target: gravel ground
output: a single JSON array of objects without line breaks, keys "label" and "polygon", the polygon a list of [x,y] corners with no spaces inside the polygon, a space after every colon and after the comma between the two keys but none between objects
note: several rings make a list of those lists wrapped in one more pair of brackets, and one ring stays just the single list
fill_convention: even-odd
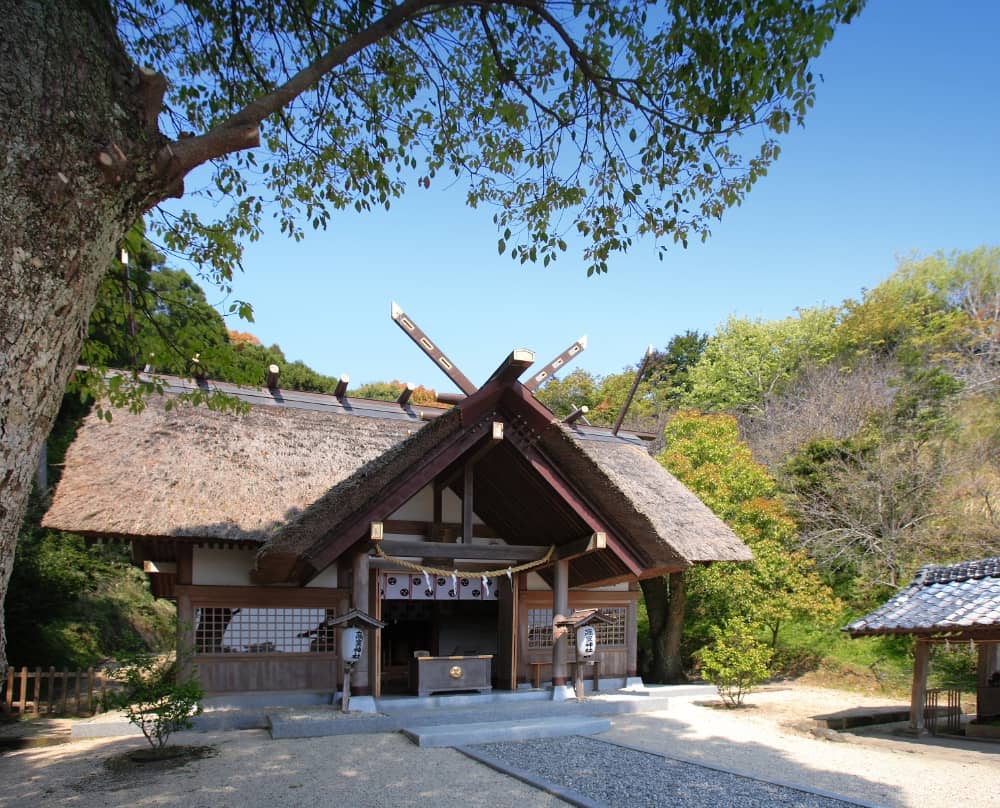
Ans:
[{"label": "gravel ground", "polygon": [[690,699],[672,700],[668,711],[616,718],[610,733],[600,736],[618,743],[766,779],[810,787],[859,801],[898,808],[952,808],[969,805],[978,808],[1000,808],[1000,744],[939,738],[896,738],[888,727],[871,728],[850,733],[829,733],[817,738],[805,726],[813,716],[856,707],[892,705],[893,699],[830,689],[793,685],[752,693],[744,710],[717,709]]},{"label": "gravel ground", "polygon": [[800,808],[843,808],[849,803],[636,750],[588,737],[573,737],[478,745],[476,749],[502,762],[573,790],[610,808],[657,808],[666,804],[676,808],[718,808],[722,806],[739,806],[743,808],[795,807]]}]

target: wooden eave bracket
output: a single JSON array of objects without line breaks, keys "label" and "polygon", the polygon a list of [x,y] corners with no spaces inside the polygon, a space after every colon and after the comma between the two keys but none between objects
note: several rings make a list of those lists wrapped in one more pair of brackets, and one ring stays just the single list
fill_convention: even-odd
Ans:
[{"label": "wooden eave bracket", "polygon": [[553,560],[570,560],[595,551],[607,549],[607,533],[599,531],[567,544],[557,547],[553,556]]}]

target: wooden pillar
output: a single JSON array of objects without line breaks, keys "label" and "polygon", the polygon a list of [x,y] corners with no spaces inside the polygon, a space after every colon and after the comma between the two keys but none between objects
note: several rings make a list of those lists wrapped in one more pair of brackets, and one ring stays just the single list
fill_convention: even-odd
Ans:
[{"label": "wooden pillar", "polygon": [[[371,653],[369,657],[371,669],[371,680],[373,684],[373,689],[372,693],[376,698],[380,698],[382,694],[382,644],[381,629],[371,629],[368,633]],[[380,595],[379,577],[380,573],[378,569],[371,570],[370,584],[371,588],[370,593],[371,609],[369,614],[377,620],[382,620],[382,599]]]},{"label": "wooden pillar", "polygon": [[497,672],[498,688],[508,690],[517,690],[517,650],[518,596],[517,581],[508,583],[506,576],[492,579],[491,585],[498,588],[498,641]]},{"label": "wooden pillar", "polygon": [[182,681],[191,678],[194,672],[193,657],[195,653],[195,616],[190,595],[185,588],[193,584],[193,549],[190,544],[178,545],[176,550],[177,568],[175,583],[178,587],[176,602],[176,628],[177,632],[176,647],[178,675]]},{"label": "wooden pillar", "polygon": [[918,639],[916,643],[913,678],[911,694],[910,721],[910,730],[918,734],[925,734],[924,706],[926,695],[930,655],[930,642]]},{"label": "wooden pillar", "polygon": [[[568,643],[567,638],[568,628],[553,625],[553,634],[552,659],[553,660],[552,681],[553,687],[565,686],[568,678]],[[569,560],[557,560],[554,567],[553,596],[553,617],[554,623],[569,617],[568,592]]]},{"label": "wooden pillar", "polygon": [[1000,714],[1000,688],[989,683],[993,675],[1000,674],[1000,641],[978,642],[977,689],[977,719],[990,719]]},{"label": "wooden pillar", "polygon": [[637,634],[637,601],[632,601],[627,605],[626,620],[626,648],[627,652],[626,667],[626,676],[630,678],[638,677],[637,660],[638,641]]},{"label": "wooden pillar", "polygon": [[466,544],[471,544],[473,536],[474,472],[474,467],[472,463],[466,463],[463,470],[462,528],[462,542]]},{"label": "wooden pillar", "polygon": [[[367,549],[357,552],[352,561],[352,606],[366,613],[370,613],[369,590],[370,564]],[[369,654],[365,654],[355,665],[351,678],[351,695],[369,695],[371,691],[371,685],[369,675]],[[370,641],[368,645],[370,651],[372,645]]]}]

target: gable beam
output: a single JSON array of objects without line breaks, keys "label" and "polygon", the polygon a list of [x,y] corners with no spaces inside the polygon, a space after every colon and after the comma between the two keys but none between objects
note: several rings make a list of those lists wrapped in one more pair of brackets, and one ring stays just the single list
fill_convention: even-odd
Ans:
[{"label": "gable beam", "polygon": [[583,336],[549,363],[541,370],[532,376],[524,385],[529,392],[534,392],[537,388],[587,347],[587,337]]},{"label": "gable beam", "polygon": [[549,550],[549,546],[529,545],[469,545],[433,542],[420,542],[390,539],[383,539],[380,543],[382,550],[388,555],[407,558],[429,557],[448,559],[461,559],[479,561],[515,561],[519,563],[536,561],[544,557]]},{"label": "gable beam", "polygon": [[535,353],[526,349],[515,349],[503,361],[484,384],[483,387],[493,384],[500,387],[506,387],[518,379],[535,361]]},{"label": "gable beam", "polygon": [[386,488],[376,504],[370,508],[356,513],[348,522],[325,533],[317,540],[303,558],[304,565],[298,565],[296,579],[297,583],[304,584],[365,536],[372,521],[380,521],[400,507],[420,490],[432,481],[439,468],[452,464],[482,440],[486,421],[467,431],[461,431],[437,451],[426,455],[422,461],[414,467],[409,475]]},{"label": "gable beam", "polygon": [[465,395],[471,395],[476,392],[477,388],[445,354],[429,338],[403,310],[393,301],[391,307],[391,318],[434,363]]},{"label": "gable beam", "polygon": [[607,548],[613,550],[631,572],[637,576],[642,573],[642,566],[633,554],[609,529],[593,508],[551,467],[549,463],[536,448],[512,434],[511,439],[533,470],[551,486],[563,500],[567,502],[590,529],[595,533],[605,533]]}]

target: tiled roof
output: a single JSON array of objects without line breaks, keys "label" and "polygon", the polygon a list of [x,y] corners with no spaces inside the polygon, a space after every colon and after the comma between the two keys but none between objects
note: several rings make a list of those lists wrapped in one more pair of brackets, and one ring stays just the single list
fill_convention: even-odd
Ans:
[{"label": "tiled roof", "polygon": [[922,634],[974,629],[993,628],[1000,630],[1000,556],[945,566],[928,565],[920,569],[910,585],[899,592],[878,609],[845,627],[846,631],[855,636],[875,634]]}]

